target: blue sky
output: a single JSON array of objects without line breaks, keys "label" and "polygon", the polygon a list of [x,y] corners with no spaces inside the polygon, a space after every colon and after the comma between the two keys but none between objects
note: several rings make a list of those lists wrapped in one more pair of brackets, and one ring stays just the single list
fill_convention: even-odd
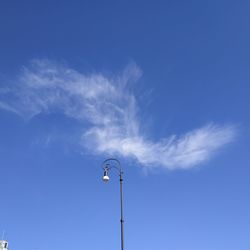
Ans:
[{"label": "blue sky", "polygon": [[250,245],[250,182],[249,156],[250,138],[249,92],[250,38],[250,3],[246,1],[133,1],[66,1],[54,2],[46,1],[1,1],[0,12],[0,148],[1,191],[0,232],[5,230],[11,249],[23,250],[58,249],[116,249],[120,247],[118,177],[112,172],[110,183],[105,184],[101,181],[102,173],[101,162],[109,156],[117,157],[122,163],[125,174],[124,188],[125,198],[125,249],[166,250],[248,250]]}]

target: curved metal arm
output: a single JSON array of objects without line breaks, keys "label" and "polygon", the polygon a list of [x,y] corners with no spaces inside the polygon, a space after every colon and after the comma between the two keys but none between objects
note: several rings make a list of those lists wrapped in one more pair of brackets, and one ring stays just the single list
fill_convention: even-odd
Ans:
[{"label": "curved metal arm", "polygon": [[[107,159],[104,161],[103,160],[102,166],[104,170],[109,170],[113,168],[117,170],[121,176],[123,173],[123,172],[120,161],[115,158],[109,158]],[[116,162],[116,166],[115,164],[110,164],[113,162],[111,161]]]}]

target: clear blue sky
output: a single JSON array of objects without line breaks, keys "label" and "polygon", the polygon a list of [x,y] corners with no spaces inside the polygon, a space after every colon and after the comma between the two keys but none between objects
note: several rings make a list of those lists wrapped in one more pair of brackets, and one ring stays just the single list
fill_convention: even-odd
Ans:
[{"label": "clear blue sky", "polygon": [[125,249],[130,250],[250,250],[250,165],[249,155],[250,141],[250,97],[250,14],[250,1],[215,0],[207,1],[144,1],[140,0],[86,1],[47,1],[12,1],[2,0],[0,6],[0,192],[1,197],[0,214],[0,233],[5,230],[11,250],[100,249],[105,250],[120,249],[119,216],[119,182],[115,172],[111,172],[111,181],[107,185],[102,182],[101,162],[107,157],[112,156],[119,158],[124,168],[125,228]]}]

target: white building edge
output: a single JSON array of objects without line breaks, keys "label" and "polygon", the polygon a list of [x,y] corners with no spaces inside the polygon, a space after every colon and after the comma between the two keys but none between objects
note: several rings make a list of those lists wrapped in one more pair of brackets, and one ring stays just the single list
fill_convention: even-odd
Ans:
[{"label": "white building edge", "polygon": [[8,242],[5,240],[0,240],[0,250],[8,250]]}]

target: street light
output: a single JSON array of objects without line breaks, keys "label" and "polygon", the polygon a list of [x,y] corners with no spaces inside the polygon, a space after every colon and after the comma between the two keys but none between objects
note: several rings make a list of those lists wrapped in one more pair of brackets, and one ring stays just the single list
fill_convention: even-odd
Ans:
[{"label": "street light", "polygon": [[108,170],[106,166],[104,169],[103,181],[106,182],[108,182],[110,178],[109,178],[108,174]]},{"label": "street light", "polygon": [[110,158],[103,161],[102,166],[104,173],[103,178],[102,178],[104,182],[108,182],[109,180],[110,179],[108,174],[111,169],[115,169],[119,172],[120,182],[120,213],[121,219],[120,217],[121,229],[121,250],[124,250],[124,228],[123,209],[123,185],[122,187],[123,179],[123,171],[120,164],[119,160],[118,160],[114,158]]}]

